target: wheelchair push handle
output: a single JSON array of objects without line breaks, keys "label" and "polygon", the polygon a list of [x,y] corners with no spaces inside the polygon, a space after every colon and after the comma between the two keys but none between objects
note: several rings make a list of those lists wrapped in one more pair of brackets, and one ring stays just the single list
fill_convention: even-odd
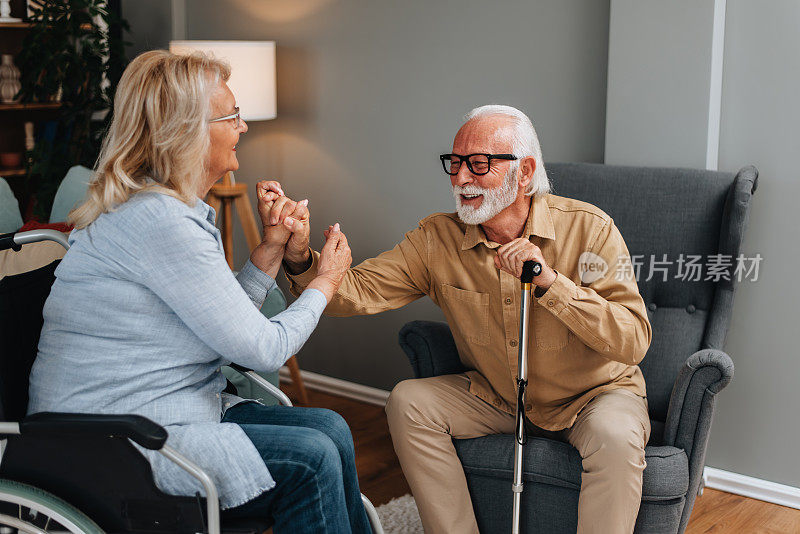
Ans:
[{"label": "wheelchair push handle", "polygon": [[21,246],[30,243],[42,241],[53,241],[58,243],[68,250],[69,248],[67,237],[64,233],[54,230],[42,229],[40,230],[33,230],[22,232],[13,232],[0,235],[0,251],[10,249],[17,251],[21,250]]}]

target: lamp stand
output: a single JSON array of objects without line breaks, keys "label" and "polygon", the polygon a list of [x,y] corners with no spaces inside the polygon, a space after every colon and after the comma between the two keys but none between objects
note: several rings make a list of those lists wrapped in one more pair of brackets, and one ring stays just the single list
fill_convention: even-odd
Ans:
[{"label": "lamp stand", "polygon": [[261,241],[260,233],[252,210],[252,206],[248,197],[247,184],[241,183],[233,183],[230,173],[226,173],[221,182],[214,184],[208,194],[207,201],[210,206],[214,208],[221,223],[220,228],[222,235],[223,245],[225,256],[230,268],[233,269],[233,215],[232,210],[234,205],[239,216],[248,246],[252,251]]}]

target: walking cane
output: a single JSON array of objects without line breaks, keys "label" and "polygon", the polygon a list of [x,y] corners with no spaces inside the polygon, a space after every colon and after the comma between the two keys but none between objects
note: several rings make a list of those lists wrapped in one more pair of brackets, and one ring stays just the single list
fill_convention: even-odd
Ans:
[{"label": "walking cane", "polygon": [[521,280],[521,302],[517,391],[517,403],[515,433],[514,472],[512,485],[513,499],[512,534],[519,534],[520,520],[521,494],[523,490],[522,474],[523,470],[523,446],[526,442],[525,421],[525,392],[527,384],[527,357],[529,313],[532,283],[533,278],[541,273],[542,269],[540,262],[526,261],[523,265]]}]

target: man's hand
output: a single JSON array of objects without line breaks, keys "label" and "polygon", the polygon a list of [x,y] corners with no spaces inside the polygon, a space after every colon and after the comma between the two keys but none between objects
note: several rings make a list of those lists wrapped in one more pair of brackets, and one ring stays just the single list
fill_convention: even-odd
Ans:
[{"label": "man's hand", "polygon": [[351,251],[345,235],[341,230],[338,222],[324,232],[326,243],[320,252],[319,267],[316,278],[309,283],[308,288],[318,289],[325,295],[328,302],[332,300],[352,262]]},{"label": "man's hand", "polygon": [[533,278],[533,283],[538,287],[546,291],[550,287],[557,277],[557,273],[548,265],[544,259],[540,248],[535,245],[525,238],[518,238],[497,248],[497,255],[494,260],[497,268],[501,269],[520,279],[522,272],[522,266],[525,261],[533,260],[541,264],[542,268],[542,272],[537,276]]},{"label": "man's hand", "polygon": [[298,264],[305,263],[310,256],[309,244],[310,228],[310,216],[307,199],[296,202],[285,196],[279,183],[274,181],[262,181],[257,184],[258,210],[262,222],[264,241],[273,244],[285,245],[284,259],[289,263]]}]

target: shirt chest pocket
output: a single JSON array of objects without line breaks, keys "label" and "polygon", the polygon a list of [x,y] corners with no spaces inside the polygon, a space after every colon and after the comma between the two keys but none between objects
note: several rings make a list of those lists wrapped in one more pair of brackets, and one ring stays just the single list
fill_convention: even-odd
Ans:
[{"label": "shirt chest pocket", "polygon": [[446,305],[446,311],[451,327],[455,327],[466,340],[479,345],[488,345],[490,341],[489,328],[489,294],[462,289],[442,283],[442,295]]},{"label": "shirt chest pocket", "polygon": [[532,310],[534,331],[537,347],[542,350],[559,350],[564,348],[570,341],[573,335],[565,325],[561,321],[545,308],[539,305],[535,305]]}]

